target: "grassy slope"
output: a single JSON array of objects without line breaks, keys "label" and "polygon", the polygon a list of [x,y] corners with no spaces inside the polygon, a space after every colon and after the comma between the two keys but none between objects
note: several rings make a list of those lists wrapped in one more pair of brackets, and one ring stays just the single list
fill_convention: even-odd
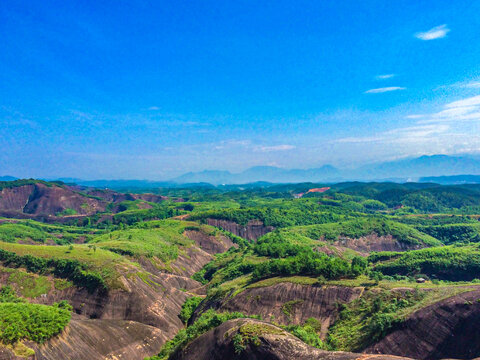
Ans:
[{"label": "grassy slope", "polygon": [[118,278],[121,274],[132,270],[136,268],[136,264],[132,263],[124,257],[106,250],[100,249],[93,250],[86,245],[58,246],[32,245],[28,245],[0,242],[0,249],[13,252],[19,255],[31,255],[35,257],[77,260],[87,265],[88,269],[98,272],[111,288],[119,287]]},{"label": "grassy slope", "polygon": [[380,218],[359,218],[357,219],[343,222],[305,226],[295,227],[284,230],[299,236],[304,236],[311,239],[319,239],[323,238],[327,240],[336,241],[340,236],[352,238],[357,238],[375,233],[380,236],[385,235],[391,235],[400,242],[411,245],[419,245],[436,246],[441,245],[441,242],[431,236],[427,235],[408,225],[399,223],[391,220]]},{"label": "grassy slope", "polygon": [[46,242],[48,240],[58,243],[69,243],[74,242],[80,238],[87,241],[96,233],[101,233],[101,230],[61,225],[57,225],[45,224],[37,221],[29,220],[17,220],[5,219],[4,223],[0,223],[0,241],[9,242],[17,242],[21,241],[25,242],[32,241],[42,243]]},{"label": "grassy slope", "polygon": [[471,280],[476,278],[480,278],[480,248],[477,243],[476,245],[459,246],[453,245],[416,250],[403,253],[391,253],[393,256],[391,260],[387,260],[381,261],[375,264],[374,269],[380,271],[387,275],[393,275],[398,274],[403,275],[424,274],[446,280]]},{"label": "grassy slope", "polygon": [[179,249],[193,245],[195,242],[184,235],[184,231],[190,229],[195,229],[203,232],[206,234],[212,234],[215,232],[214,228],[204,225],[200,226],[192,222],[173,220],[160,220],[145,223],[145,228],[135,228],[124,230],[115,231],[95,237],[91,242],[100,248],[120,252],[137,257],[143,256],[150,257],[156,257],[166,263],[176,259],[179,253]]}]

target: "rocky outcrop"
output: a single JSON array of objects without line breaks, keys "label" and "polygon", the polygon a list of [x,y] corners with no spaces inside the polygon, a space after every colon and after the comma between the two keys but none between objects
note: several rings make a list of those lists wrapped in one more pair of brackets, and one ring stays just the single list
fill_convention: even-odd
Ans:
[{"label": "rocky outcrop", "polygon": [[223,229],[248,240],[255,240],[264,235],[276,229],[272,226],[265,226],[263,222],[258,220],[251,220],[244,226],[231,221],[217,219],[207,218],[207,224],[213,226]]},{"label": "rocky outcrop", "polygon": [[201,285],[197,282],[184,277],[168,274],[164,276],[142,273],[141,275],[132,277],[123,281],[125,289],[110,290],[107,294],[89,293],[85,290],[73,286],[64,290],[55,290],[31,301],[38,303],[49,304],[63,300],[67,300],[73,307],[74,313],[84,319],[131,320],[160,328],[163,332],[173,336],[183,325],[178,317],[182,305],[188,296],[182,289],[192,289]]},{"label": "rocky outcrop", "polygon": [[77,214],[84,215],[93,214],[100,211],[104,211],[107,203],[103,201],[83,195],[68,188],[55,185],[48,186],[42,183],[36,183],[17,187],[3,188],[0,192],[0,215],[9,216],[19,214],[20,216],[24,214],[31,217],[40,216],[51,216],[68,209],[74,210]]},{"label": "rocky outcrop", "polygon": [[213,236],[204,233],[200,231],[192,230],[186,230],[184,233],[187,237],[195,241],[196,245],[201,249],[210,254],[215,254],[224,252],[228,250],[231,246],[236,246],[231,239],[226,236],[222,235]]},{"label": "rocky outcrop", "polygon": [[[52,183],[40,182],[21,186],[6,187],[0,190],[0,216],[23,218],[41,219],[48,221],[62,221],[54,216],[66,210],[75,210],[76,216],[69,215],[70,220],[104,211],[109,203],[116,204],[127,200],[131,201],[140,200],[156,203],[160,203],[168,198],[166,197],[154,194],[136,194],[120,193],[109,190],[99,190],[75,186],[62,185],[62,186]],[[110,210],[117,211],[122,211],[121,207],[114,207]],[[143,204],[139,208],[148,208],[149,204]]]},{"label": "rocky outcrop", "polygon": [[109,202],[117,203],[125,201],[129,201],[142,200],[155,203],[159,203],[169,198],[164,196],[148,193],[138,194],[122,193],[107,189],[103,190],[90,188],[86,187],[70,187],[72,188],[81,190],[89,195],[101,198]]},{"label": "rocky outcrop", "polygon": [[394,331],[377,343],[366,349],[366,353],[380,353],[411,357],[419,359],[437,359],[446,358],[471,359],[480,356],[480,290],[475,290],[451,297],[415,312]]},{"label": "rocky outcrop", "polygon": [[[321,360],[355,360],[359,359],[380,360],[396,360],[403,359],[395,356],[358,354],[343,352],[330,352],[311,347],[294,336],[275,326],[261,321],[249,319],[236,319],[224,323],[212,330],[202,335],[190,343],[183,349],[172,356],[169,360],[196,360],[200,359],[219,360],[229,359],[234,360],[308,360],[316,359]],[[236,340],[238,346],[239,335],[241,336],[243,349],[235,346]]]},{"label": "rocky outcrop", "polygon": [[426,246],[408,244],[400,242],[391,235],[385,235],[379,236],[376,232],[368,235],[357,238],[341,237],[335,241],[335,245],[351,249],[363,254],[367,254],[373,251],[402,251],[418,249]]},{"label": "rocky outcrop", "polygon": [[160,329],[137,322],[117,320],[72,320],[63,333],[59,336],[41,345],[32,346],[36,353],[35,359],[42,360],[51,360],[68,359],[83,360],[106,359],[142,359],[147,356],[151,356],[159,351],[162,345],[167,339],[166,335]]},{"label": "rocky outcrop", "polygon": [[361,297],[364,288],[358,287],[302,285],[288,282],[284,282],[272,286],[252,288],[247,289],[235,296],[225,298],[221,300],[211,300],[202,305],[200,309],[194,314],[194,318],[198,317],[201,311],[212,308],[222,311],[238,311],[248,315],[260,315],[263,319],[272,320],[280,324],[302,324],[311,317],[318,319],[321,324],[321,335],[325,336],[329,327],[338,317],[338,304],[347,303]]},{"label": "rocky outcrop", "polygon": [[[85,289],[72,286],[63,290],[52,288],[49,292],[31,300],[35,303],[50,304],[66,299],[73,307],[73,319],[61,336],[53,338],[44,345],[28,344],[36,350],[37,359],[87,359],[91,360],[110,359],[137,359],[156,354],[165,341],[173,337],[184,325],[178,316],[185,301],[193,292],[200,294],[204,290],[200,283],[191,279],[189,276],[199,270],[208,262],[213,259],[213,254],[224,251],[233,245],[229,238],[219,235],[209,235],[193,229],[184,234],[195,241],[195,245],[182,249],[177,260],[169,264],[174,273],[169,273],[158,268],[151,259],[138,259],[140,266],[137,273],[126,274],[119,278],[123,288],[111,290],[106,293],[90,293]],[[14,354],[6,348],[0,348],[0,359],[15,359]],[[205,247],[210,253],[200,248]]]},{"label": "rocky outcrop", "polygon": [[23,186],[10,188],[3,188],[0,192],[0,210],[2,211],[23,212],[25,207],[28,203],[31,194],[34,190],[34,185],[27,185]]}]

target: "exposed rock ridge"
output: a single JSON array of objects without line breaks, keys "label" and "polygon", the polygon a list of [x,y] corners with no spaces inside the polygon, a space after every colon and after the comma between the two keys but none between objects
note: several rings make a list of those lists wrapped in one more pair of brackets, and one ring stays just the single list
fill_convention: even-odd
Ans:
[{"label": "exposed rock ridge", "polygon": [[[202,311],[212,308],[222,311],[238,311],[248,315],[260,315],[263,319],[272,320],[280,324],[303,324],[307,319],[312,317],[318,319],[322,325],[321,335],[325,336],[329,327],[337,319],[339,311],[338,304],[347,303],[359,298],[364,290],[360,287],[302,285],[288,282],[284,282],[271,286],[246,289],[238,295],[220,300],[212,300],[202,306]],[[199,317],[200,311],[194,313],[194,318]]]},{"label": "exposed rock ridge", "polygon": [[480,289],[451,297],[417,311],[410,316],[400,327],[375,344],[367,348],[364,352],[373,353],[386,353],[423,359],[434,359],[447,358],[470,359],[480,356]]},{"label": "exposed rock ridge", "polygon": [[264,235],[276,229],[272,226],[265,226],[263,222],[258,220],[251,220],[244,226],[228,220],[217,219],[207,218],[207,224],[213,226],[223,229],[248,240],[255,240]]},{"label": "exposed rock ridge", "polygon": [[[322,350],[309,346],[294,336],[279,328],[261,321],[249,319],[236,319],[224,323],[194,340],[183,349],[172,356],[169,360],[197,360],[201,359],[218,360],[230,359],[235,360],[310,360],[314,359],[323,360],[388,360],[405,359],[394,356],[386,355],[370,355],[341,352],[331,352]],[[243,351],[236,351],[234,336],[242,332],[242,328],[247,328],[252,335],[256,336],[256,340],[245,341]]]}]

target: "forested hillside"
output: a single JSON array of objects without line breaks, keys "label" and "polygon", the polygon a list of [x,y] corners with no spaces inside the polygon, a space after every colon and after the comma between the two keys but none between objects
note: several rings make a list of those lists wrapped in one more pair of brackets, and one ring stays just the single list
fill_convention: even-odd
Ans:
[{"label": "forested hillside", "polygon": [[[32,180],[1,182],[0,255],[1,312],[0,327],[1,353],[4,358],[74,359],[137,358],[165,359],[188,358],[188,351],[203,337],[212,346],[210,330],[227,328],[236,333],[218,349],[239,358],[248,358],[261,349],[259,341],[274,336],[306,354],[319,354],[318,349],[330,351],[375,352],[424,359],[451,357],[480,356],[480,351],[468,331],[459,330],[480,315],[475,296],[480,290],[480,191],[474,186],[444,186],[433,184],[360,183],[269,185],[229,187],[154,188],[141,193],[120,192]],[[457,328],[454,341],[445,333],[431,333],[424,341],[436,344],[436,350],[411,346],[405,337],[417,324],[443,322],[437,309],[442,306],[452,308],[448,322]],[[392,340],[397,344],[390,352],[388,345]]]}]

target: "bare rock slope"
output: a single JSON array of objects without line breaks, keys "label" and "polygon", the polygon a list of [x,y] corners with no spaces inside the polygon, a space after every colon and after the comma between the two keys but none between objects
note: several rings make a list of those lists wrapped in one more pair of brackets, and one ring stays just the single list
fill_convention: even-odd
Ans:
[{"label": "bare rock slope", "polygon": [[229,359],[234,360],[285,360],[290,359],[301,360],[305,359],[340,360],[354,360],[359,359],[386,360],[403,359],[395,356],[385,355],[370,355],[341,352],[330,352],[317,349],[306,344],[294,336],[275,326],[261,321],[249,319],[236,319],[224,323],[194,340],[183,349],[172,356],[170,360],[196,360],[200,359],[219,360]]},{"label": "bare rock slope", "polygon": [[366,349],[366,353],[375,353],[392,354],[420,359],[435,359],[446,358],[469,359],[480,357],[480,290],[475,290],[451,297],[417,311],[410,316],[402,325],[377,343]]},{"label": "bare rock slope", "polygon": [[[221,300],[214,300],[204,304],[203,309],[212,308],[222,311],[238,311],[248,315],[259,315],[265,320],[273,319],[278,323],[285,325],[290,324],[303,324],[307,319],[312,317],[317,319],[322,323],[321,335],[325,336],[328,329],[338,317],[338,304],[347,303],[360,297],[363,291],[363,287],[329,286],[304,285],[287,282],[282,282],[272,286],[248,288],[239,294],[232,297],[228,296]],[[195,317],[200,314],[197,310]]]},{"label": "bare rock slope", "polygon": [[263,222],[258,220],[251,220],[245,225],[241,225],[231,221],[219,219],[215,219],[209,218],[206,224],[217,227],[230,232],[236,235],[244,238],[248,240],[255,240],[271,231],[275,229],[273,226],[265,226]]}]

